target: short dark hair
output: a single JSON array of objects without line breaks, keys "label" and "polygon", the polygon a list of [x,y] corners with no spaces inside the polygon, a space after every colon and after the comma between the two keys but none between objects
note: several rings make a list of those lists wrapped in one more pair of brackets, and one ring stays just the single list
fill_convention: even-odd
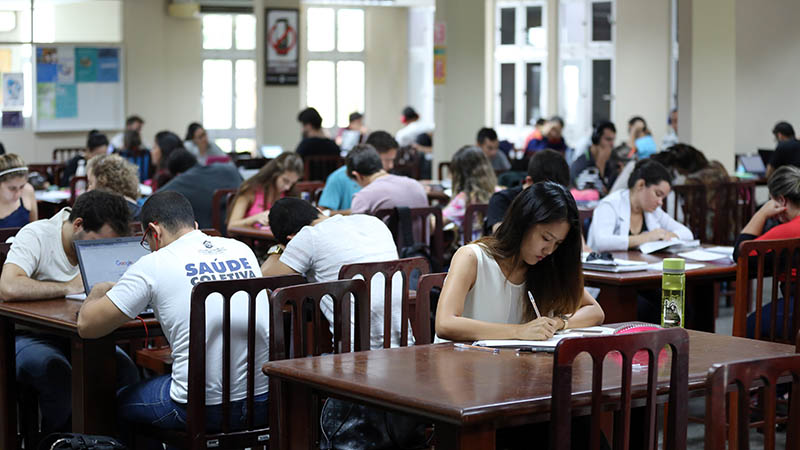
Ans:
[{"label": "short dark hair", "polygon": [[187,171],[199,163],[198,162],[197,158],[190,152],[184,148],[179,148],[173,150],[170,154],[167,161],[167,170],[174,175],[177,175]]},{"label": "short dark hair", "polygon": [[99,147],[109,145],[109,141],[105,134],[100,133],[94,129],[89,135],[87,141],[87,149],[92,150]]},{"label": "short dark hair", "polygon": [[358,112],[354,112],[349,115],[349,122],[351,122],[362,119],[364,115]]},{"label": "short dark hair", "polygon": [[632,188],[639,179],[644,180],[646,186],[658,184],[665,181],[671,184],[673,178],[669,171],[660,163],[649,158],[640,160],[636,163],[628,181],[628,187]]},{"label": "short dark hair", "polygon": [[645,119],[641,116],[636,115],[630,118],[628,122],[628,126],[630,127],[634,125],[634,123],[638,121],[642,121],[646,129],[647,127],[647,123]]},{"label": "short dark hair", "polygon": [[322,124],[322,118],[316,109],[312,107],[308,107],[299,113],[297,119],[300,122],[304,125],[309,125],[315,129],[320,129]]},{"label": "short dark hair", "polygon": [[392,135],[385,131],[380,130],[370,133],[365,143],[373,146],[380,154],[385,153],[391,150],[398,149],[399,145]]},{"label": "short dark hair", "polygon": [[363,176],[368,176],[376,173],[384,168],[377,150],[372,145],[366,144],[360,144],[351,149],[346,158],[347,174],[352,179],[354,171]]},{"label": "short dark hair", "polygon": [[418,119],[419,117],[418,113],[415,111],[413,107],[409,106],[408,106],[403,109],[402,113],[403,117],[406,121]]},{"label": "short dark hair", "polygon": [[270,228],[276,240],[285,246],[288,242],[288,236],[297,233],[305,226],[309,225],[320,216],[320,212],[308,202],[298,198],[290,197],[286,197],[279,200],[273,204],[269,211],[269,216]]},{"label": "short dark hair", "polygon": [[553,115],[549,120],[551,122],[557,122],[563,129],[564,125],[564,121],[563,118],[557,115]]},{"label": "short dark hair", "polygon": [[483,127],[478,131],[476,139],[478,144],[483,144],[486,140],[493,141],[498,141],[498,136],[495,130],[487,127]]},{"label": "short dark hair", "polygon": [[185,139],[186,141],[190,141],[194,139],[194,135],[197,129],[201,129],[203,128],[202,124],[201,124],[197,122],[193,122],[188,125],[186,134]]},{"label": "short dark hair", "polygon": [[158,132],[155,136],[155,141],[161,152],[161,159],[159,162],[159,168],[166,168],[170,156],[173,151],[180,148],[184,148],[184,143],[177,134],[170,131],[165,130]]},{"label": "short dark hair", "polygon": [[562,153],[551,149],[546,149],[537,152],[531,157],[528,166],[528,174],[534,183],[549,181],[554,182],[566,187],[569,185],[570,179],[569,167]]},{"label": "short dark hair", "polygon": [[140,116],[136,115],[130,115],[126,120],[126,127],[127,127],[135,123],[139,123],[143,124],[145,122],[144,121]]},{"label": "short dark hair", "polygon": [[124,146],[125,150],[137,150],[142,146],[142,142],[140,133],[136,130],[127,130],[124,134]]},{"label": "short dark hair", "polygon": [[125,199],[119,195],[99,190],[92,190],[82,194],[76,199],[69,216],[69,221],[73,222],[78,218],[83,219],[83,230],[91,232],[98,232],[107,223],[118,236],[126,236],[130,234],[130,210]]},{"label": "short dark hair", "polygon": [[790,138],[795,138],[795,132],[791,124],[785,121],[781,121],[776,124],[771,132],[775,135],[779,133]]},{"label": "short dark hair", "polygon": [[182,228],[189,227],[194,228],[195,218],[192,206],[188,199],[181,193],[174,191],[158,191],[148,198],[141,210],[140,216],[143,227],[147,227],[151,223],[157,223],[162,226],[170,232],[176,232]]}]

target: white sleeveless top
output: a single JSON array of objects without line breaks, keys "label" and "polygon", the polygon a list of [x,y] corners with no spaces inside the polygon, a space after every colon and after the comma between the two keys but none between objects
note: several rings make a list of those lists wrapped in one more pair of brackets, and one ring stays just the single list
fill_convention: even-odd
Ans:
[{"label": "white sleeveless top", "polygon": [[[525,316],[524,301],[526,301],[526,284],[513,284],[508,281],[497,262],[486,251],[483,247],[477,244],[469,244],[465,247],[472,249],[477,258],[477,276],[473,286],[466,295],[462,317],[489,322],[507,324],[520,324],[525,322]],[[435,342],[447,342],[437,336]]]}]

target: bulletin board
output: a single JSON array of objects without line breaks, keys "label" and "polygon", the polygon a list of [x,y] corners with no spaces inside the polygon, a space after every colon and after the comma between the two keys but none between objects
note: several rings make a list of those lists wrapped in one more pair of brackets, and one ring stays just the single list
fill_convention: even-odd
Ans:
[{"label": "bulletin board", "polygon": [[121,47],[105,45],[85,45],[41,44],[34,47],[34,130],[40,132],[104,130],[121,128],[124,123],[124,102],[123,55]]}]

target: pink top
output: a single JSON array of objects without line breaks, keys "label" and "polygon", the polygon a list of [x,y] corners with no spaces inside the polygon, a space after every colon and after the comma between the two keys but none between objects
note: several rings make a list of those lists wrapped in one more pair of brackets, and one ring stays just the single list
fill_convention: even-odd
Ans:
[{"label": "pink top", "polygon": [[250,208],[246,211],[245,217],[249,217],[260,213],[264,211],[268,211],[271,207],[271,204],[265,204],[265,197],[263,189],[256,189],[254,197],[254,201]]}]

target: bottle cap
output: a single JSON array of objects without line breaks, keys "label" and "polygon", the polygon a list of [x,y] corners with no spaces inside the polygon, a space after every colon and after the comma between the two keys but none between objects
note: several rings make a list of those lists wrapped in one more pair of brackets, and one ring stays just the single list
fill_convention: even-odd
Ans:
[{"label": "bottle cap", "polygon": [[685,260],[681,258],[665,258],[663,261],[663,269],[666,271],[685,271]]}]

